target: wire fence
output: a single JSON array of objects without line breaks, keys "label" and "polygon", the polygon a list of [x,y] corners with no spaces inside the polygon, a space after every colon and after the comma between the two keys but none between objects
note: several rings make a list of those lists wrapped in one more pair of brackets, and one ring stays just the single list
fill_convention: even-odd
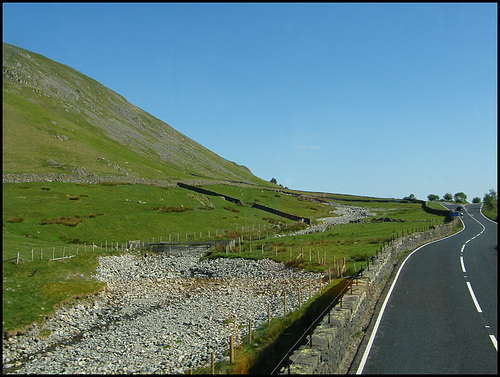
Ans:
[{"label": "wire fence", "polygon": [[66,261],[81,252],[86,252],[87,250],[98,251],[130,251],[142,249],[149,250],[151,245],[156,243],[193,242],[205,241],[218,243],[212,240],[220,240],[224,239],[229,242],[236,237],[238,243],[246,241],[250,242],[263,240],[272,237],[281,232],[292,231],[295,229],[293,225],[286,224],[272,225],[261,224],[235,227],[235,229],[225,229],[200,232],[189,232],[168,234],[143,241],[138,240],[134,241],[110,241],[86,243],[71,243],[49,247],[28,247],[24,250],[15,252],[17,256],[2,260],[5,262],[16,261],[16,265],[22,262],[39,261],[43,260],[50,261]]},{"label": "wire fence", "polygon": [[2,262],[8,262],[13,261],[17,264],[24,262],[43,261],[62,261],[64,262],[78,255],[83,252],[84,253],[91,251],[128,251],[136,249],[145,245],[139,241],[115,242],[114,241],[96,244],[96,243],[89,244],[85,243],[81,244],[70,244],[61,246],[29,248],[23,251],[16,251],[16,257],[6,259]]},{"label": "wire fence", "polygon": [[[314,284],[310,279],[308,285],[300,286],[296,292],[283,292],[282,315],[275,315],[276,310],[269,305],[266,309],[268,313],[267,321],[254,318],[243,318],[238,325],[241,329],[238,334],[230,336],[227,340],[228,348],[225,352],[218,354],[213,352],[207,356],[208,362],[195,369],[190,369],[185,373],[194,374],[225,374],[237,371],[236,360],[245,359],[245,352],[254,345],[253,335],[269,326],[274,318],[283,317],[299,309],[317,294],[322,292],[325,287],[336,279],[347,277],[348,283],[340,292],[308,326],[296,341],[283,356],[272,371],[271,374],[287,368],[296,360],[290,358],[299,345],[308,343],[312,347],[312,333],[328,313],[330,323],[330,312],[339,302],[341,309],[343,296],[350,289],[352,294],[352,287],[364,270],[370,268],[370,264],[384,248],[380,247],[376,254],[367,261],[358,263],[358,270],[355,264],[348,268],[345,259],[329,261],[328,273],[322,274],[319,280],[319,284]],[[147,243],[136,240],[124,242],[111,242],[69,245],[60,247],[44,248],[36,249],[32,248],[22,255],[19,251],[15,257],[3,261],[30,262],[35,260],[58,261],[67,261],[83,252],[94,251],[108,251],[115,250],[119,251],[136,250],[146,247]],[[312,260],[312,253],[309,249],[309,256],[302,248],[299,255],[293,256],[291,248],[286,251],[290,256],[290,260],[299,258]],[[319,264],[327,264],[326,255],[320,256],[318,251],[316,256]],[[391,241],[399,236],[396,232]],[[264,252],[264,248],[255,252]],[[274,251],[278,253],[277,246]],[[346,276],[351,272],[353,275]]]},{"label": "wire fence", "polygon": [[[254,321],[249,318],[241,322],[243,336],[230,335],[228,339],[227,350],[219,355],[212,351],[208,358],[209,361],[195,369],[191,368],[185,371],[186,374],[221,374],[248,373],[245,354],[255,346],[255,334],[266,330],[266,327],[270,326],[273,319],[271,314],[272,312],[268,305],[268,319],[265,323]],[[343,297],[350,289],[352,295],[353,284],[357,285],[357,281],[364,268],[361,268],[352,275],[346,278],[347,282],[341,289],[341,290],[311,322],[294,343],[290,345],[286,352],[282,354],[280,359],[269,374],[275,374],[284,368],[289,370],[289,365],[295,361],[290,358],[299,345],[304,344],[308,344],[312,347],[312,334],[314,330],[324,319],[327,314],[329,315],[328,320],[330,324],[330,313],[333,307],[340,303],[340,308],[342,308]],[[310,301],[314,297],[323,293],[332,279],[325,274],[321,276],[319,283],[313,288],[310,280],[308,285],[299,287],[296,295],[284,293],[282,304],[282,317],[283,317],[299,309]],[[269,373],[269,371],[259,372],[260,373]],[[371,263],[368,260],[366,267]]]},{"label": "wire fence", "polygon": [[[271,372],[271,375],[283,370],[285,368],[290,375],[290,365],[296,361],[301,356],[302,350],[291,360],[292,355],[297,349],[299,345],[306,343],[311,349],[313,346],[313,333],[315,329],[324,319],[328,313],[328,324],[331,324],[331,311],[336,305],[340,304],[340,310],[343,306],[343,296],[350,290],[351,296],[354,283],[358,284],[358,278],[364,269],[360,269],[348,278],[348,282],[341,291],[315,319],[311,323],[307,328],[300,336],[298,340],[292,345],[277,365]],[[369,260],[366,265],[369,266]]]}]

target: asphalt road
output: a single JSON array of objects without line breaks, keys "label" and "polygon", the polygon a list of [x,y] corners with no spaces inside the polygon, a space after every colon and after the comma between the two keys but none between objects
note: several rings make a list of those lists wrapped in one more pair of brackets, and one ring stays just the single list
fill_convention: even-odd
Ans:
[{"label": "asphalt road", "polygon": [[480,213],[481,204],[470,204],[465,206],[463,221],[466,228],[452,236],[423,246],[400,261],[381,295],[369,327],[348,373],[365,374],[497,374],[497,223],[490,221]]}]

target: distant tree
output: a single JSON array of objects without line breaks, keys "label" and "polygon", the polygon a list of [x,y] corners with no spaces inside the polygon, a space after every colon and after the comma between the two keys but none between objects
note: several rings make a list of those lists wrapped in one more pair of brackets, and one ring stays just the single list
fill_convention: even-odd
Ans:
[{"label": "distant tree", "polygon": [[492,208],[497,205],[497,193],[495,190],[491,189],[490,189],[489,193],[484,195],[483,201],[487,207]]},{"label": "distant tree", "polygon": [[474,197],[476,198],[473,198],[472,203],[480,203],[481,201],[482,200],[478,197]]},{"label": "distant tree", "polygon": [[403,198],[403,200],[415,200],[416,198],[414,194],[410,194],[409,196]]},{"label": "distant tree", "polygon": [[271,183],[276,184],[277,184],[277,180],[274,178],[273,177],[270,181]]},{"label": "distant tree", "polygon": [[446,193],[443,197],[443,199],[447,201],[451,201],[453,198],[452,194],[450,193]]},{"label": "distant tree", "polygon": [[466,202],[467,196],[465,193],[461,192],[454,194],[454,199],[457,203]]},{"label": "distant tree", "polygon": [[429,194],[431,195],[427,195],[429,196],[427,197],[429,201],[432,201],[439,200],[440,197],[439,196],[434,194]]}]

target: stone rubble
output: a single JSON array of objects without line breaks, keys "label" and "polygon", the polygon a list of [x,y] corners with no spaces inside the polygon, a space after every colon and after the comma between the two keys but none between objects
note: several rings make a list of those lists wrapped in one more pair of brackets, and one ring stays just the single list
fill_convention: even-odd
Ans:
[{"label": "stone rubble", "polygon": [[[254,329],[268,322],[268,309],[272,318],[284,316],[284,296],[286,292],[287,312],[298,309],[298,292],[301,287],[301,302],[305,303],[309,297],[309,281],[312,287],[311,295],[318,293],[320,274],[294,270],[268,259],[259,260],[227,259],[223,258],[200,261],[200,252],[183,256],[155,255],[142,258],[132,254],[101,257],[94,277],[107,283],[107,289],[92,298],[85,298],[71,305],[59,308],[42,326],[35,324],[24,334],[3,339],[3,372],[21,374],[114,374],[137,373],[178,374],[210,364],[212,351],[215,355],[215,361],[226,360],[222,355],[229,347],[229,336],[233,335],[237,345],[248,333],[248,323],[250,318]],[[343,216],[321,219],[322,224],[310,227],[318,231],[326,229],[328,225],[354,221],[372,214],[362,208],[335,204],[337,212]]]},{"label": "stone rubble", "polygon": [[[306,234],[317,232],[323,232],[327,230],[330,225],[346,224],[352,222],[356,222],[367,217],[376,216],[376,213],[372,212],[368,209],[361,207],[340,204],[331,202],[330,205],[334,206],[335,210],[330,212],[335,213],[340,216],[334,217],[317,218],[318,224],[313,225],[303,230],[292,233],[287,233],[286,236]],[[282,237],[286,235],[279,235],[275,237]]]},{"label": "stone rubble", "polygon": [[[93,300],[85,300],[68,307],[58,309],[42,328],[36,325],[24,335],[4,340],[4,373],[32,374],[125,373],[159,373],[178,374],[209,363],[212,350],[217,360],[223,360],[222,353],[229,349],[229,338],[232,334],[238,344],[248,332],[249,318],[253,329],[268,321],[268,302],[272,318],[284,316],[284,293],[287,293],[287,311],[298,309],[298,287],[302,288],[301,302],[305,303],[308,299],[309,279],[311,279],[313,296],[319,289],[319,274],[293,270],[268,259],[255,261],[239,259],[222,259],[199,261],[200,254],[181,257],[161,255],[142,258],[129,254],[119,256],[100,257],[95,278],[107,282],[108,288]],[[39,339],[40,330],[50,330],[50,336],[44,341]],[[21,356],[29,359],[20,362]]]}]

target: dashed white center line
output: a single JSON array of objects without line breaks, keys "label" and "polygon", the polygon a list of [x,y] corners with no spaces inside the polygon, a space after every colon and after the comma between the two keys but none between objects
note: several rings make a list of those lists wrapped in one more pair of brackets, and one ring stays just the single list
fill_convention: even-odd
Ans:
[{"label": "dashed white center line", "polygon": [[495,336],[494,335],[490,335],[490,338],[496,350],[498,351],[497,344],[497,340]]},{"label": "dashed white center line", "polygon": [[466,282],[467,285],[472,298],[478,312],[481,313],[482,313],[482,310],[476,298],[472,288],[470,282]]}]

